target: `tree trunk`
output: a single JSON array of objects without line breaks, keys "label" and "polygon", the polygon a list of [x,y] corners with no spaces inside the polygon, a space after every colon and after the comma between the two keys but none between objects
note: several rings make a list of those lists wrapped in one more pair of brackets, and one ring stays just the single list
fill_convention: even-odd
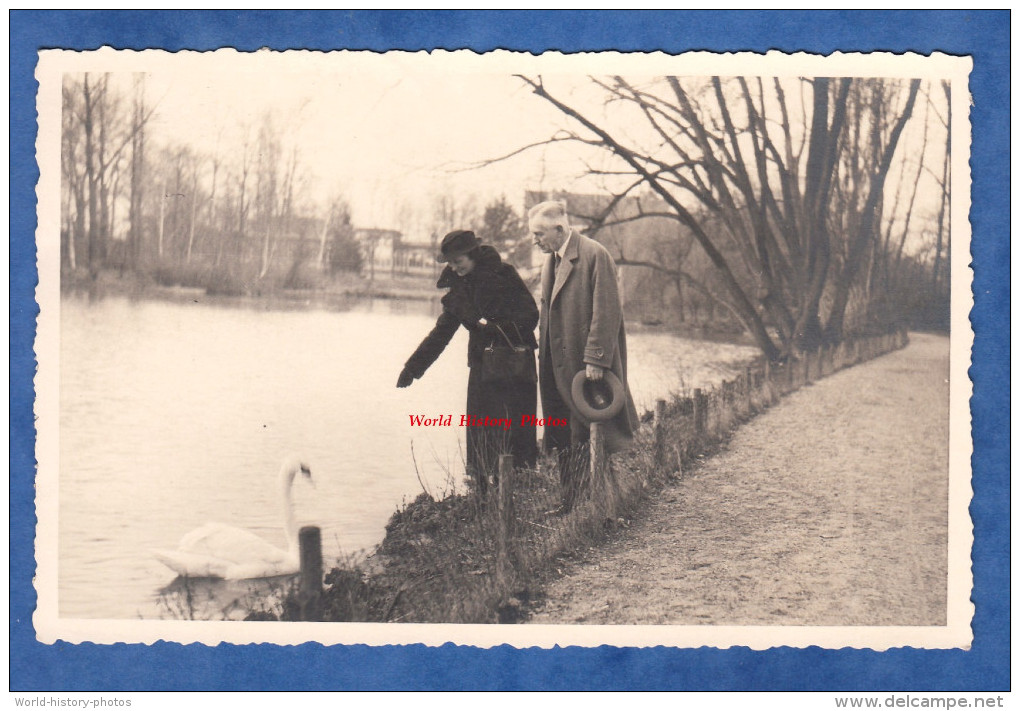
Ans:
[{"label": "tree trunk", "polygon": [[97,246],[98,232],[97,181],[94,151],[94,109],[92,91],[89,81],[89,76],[86,72],[83,85],[84,108],[83,125],[85,133],[85,149],[86,177],[88,188],[88,221],[87,244],[87,265],[90,275],[93,279],[97,276],[98,262]]},{"label": "tree trunk", "polygon": [[320,269],[324,270],[326,266],[325,262],[327,239],[331,215],[328,211],[323,223],[323,225],[320,236],[320,247],[317,259],[317,263]]},{"label": "tree trunk", "polygon": [[944,81],[943,86],[947,103],[947,119],[946,124],[947,128],[946,145],[942,175],[942,198],[939,211],[936,238],[936,245],[932,276],[932,284],[933,298],[938,292],[939,277],[944,239],[944,226],[947,207],[950,203],[949,180],[950,172],[949,172],[951,149],[951,104],[950,87],[948,83]]},{"label": "tree trunk", "polygon": [[189,223],[189,231],[186,255],[186,263],[190,264],[192,256],[192,252],[195,234],[196,212],[197,212],[198,166],[196,161],[193,171],[191,191],[191,195],[192,199]]},{"label": "tree trunk", "polygon": [[872,240],[875,228],[877,210],[888,173],[901,133],[911,115],[920,83],[919,78],[910,81],[908,98],[904,109],[897,121],[885,147],[879,167],[872,181],[867,199],[862,214],[858,233],[851,244],[847,261],[837,282],[832,308],[826,330],[826,335],[830,341],[835,342],[842,339],[845,313],[851,287],[854,279],[859,271],[868,244]]},{"label": "tree trunk", "polygon": [[157,256],[162,260],[163,254],[164,228],[165,218],[166,188],[164,184],[161,190],[160,195],[160,205],[158,226],[157,249]]}]

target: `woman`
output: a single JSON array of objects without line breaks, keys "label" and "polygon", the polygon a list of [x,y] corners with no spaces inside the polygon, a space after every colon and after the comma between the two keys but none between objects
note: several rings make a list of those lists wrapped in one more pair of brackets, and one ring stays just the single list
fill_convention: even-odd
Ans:
[{"label": "woman", "polygon": [[[469,331],[468,358],[469,373],[466,414],[484,422],[486,418],[509,421],[509,429],[499,426],[467,426],[467,474],[481,492],[485,492],[488,474],[495,474],[498,454],[512,453],[515,466],[534,466],[537,454],[536,427],[522,426],[522,415],[534,416],[536,408],[534,349],[538,347],[533,333],[538,321],[538,310],[533,297],[513,266],[503,262],[495,248],[480,243],[473,232],[459,229],[444,236],[437,261],[448,263],[437,283],[437,288],[450,290],[441,298],[443,309],[434,327],[406,363],[398,379],[397,387],[406,387],[422,376],[443,351],[459,327],[463,326]],[[506,344],[508,339],[514,346],[524,345],[531,356],[527,377],[510,380],[487,380],[483,378],[483,352],[491,345]]]}]

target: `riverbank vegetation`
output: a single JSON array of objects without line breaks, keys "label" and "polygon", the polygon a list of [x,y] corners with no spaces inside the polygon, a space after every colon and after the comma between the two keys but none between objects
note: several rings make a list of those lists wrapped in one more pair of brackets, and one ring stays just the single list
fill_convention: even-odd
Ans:
[{"label": "riverbank vegetation", "polygon": [[[854,338],[834,347],[823,347],[776,367],[760,359],[743,372],[711,389],[676,394],[657,404],[656,413],[646,413],[632,449],[616,455],[603,467],[596,466],[588,484],[589,496],[571,512],[558,516],[559,486],[554,459],[543,459],[535,469],[515,470],[484,496],[472,491],[440,495],[426,491],[391,516],[382,544],[367,558],[338,565],[326,574],[321,620],[336,621],[446,623],[514,623],[526,620],[529,606],[540,597],[546,581],[558,574],[564,561],[601,543],[606,537],[630,526],[633,517],[641,515],[642,502],[724,446],[734,429],[783,397],[820,378],[907,344],[905,331]],[[250,610],[247,620],[295,620],[301,618],[296,591]]]}]

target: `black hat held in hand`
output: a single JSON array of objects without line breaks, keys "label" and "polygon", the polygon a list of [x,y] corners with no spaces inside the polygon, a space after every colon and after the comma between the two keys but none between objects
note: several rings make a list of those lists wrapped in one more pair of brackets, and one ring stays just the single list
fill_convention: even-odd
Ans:
[{"label": "black hat held in hand", "polygon": [[573,379],[571,389],[571,395],[574,407],[584,418],[592,422],[601,422],[615,417],[623,408],[626,398],[625,390],[622,382],[616,374],[610,370],[606,369],[602,380],[594,381],[586,379],[586,370],[579,370]]}]

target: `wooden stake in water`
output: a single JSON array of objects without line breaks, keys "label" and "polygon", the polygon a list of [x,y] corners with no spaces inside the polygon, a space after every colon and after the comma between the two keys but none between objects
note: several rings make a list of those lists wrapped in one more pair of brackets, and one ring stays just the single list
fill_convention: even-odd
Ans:
[{"label": "wooden stake in water", "polygon": [[321,542],[321,533],[319,527],[313,526],[305,526],[300,529],[299,534],[300,566],[300,577],[298,599],[301,621],[322,621],[322,600],[323,568]]}]

